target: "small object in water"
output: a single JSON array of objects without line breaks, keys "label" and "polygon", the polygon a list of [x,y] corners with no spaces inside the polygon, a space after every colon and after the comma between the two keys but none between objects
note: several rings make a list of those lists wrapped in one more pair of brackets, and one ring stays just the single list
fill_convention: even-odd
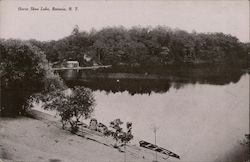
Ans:
[{"label": "small object in water", "polygon": [[119,79],[115,80],[118,82],[119,82]]}]

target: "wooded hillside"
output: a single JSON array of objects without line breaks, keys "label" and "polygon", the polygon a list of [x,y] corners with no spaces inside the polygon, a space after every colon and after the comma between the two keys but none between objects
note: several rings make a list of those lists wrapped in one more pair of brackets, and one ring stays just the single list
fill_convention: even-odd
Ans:
[{"label": "wooded hillside", "polygon": [[[78,26],[75,26],[71,35],[57,41],[41,42],[32,39],[31,42],[41,48],[46,53],[48,61],[53,62],[67,60],[75,60],[79,61],[81,66],[93,64],[93,61],[99,64],[126,65],[136,66],[143,65],[151,65],[182,64],[189,63],[193,64],[208,63],[219,63],[234,64],[246,62],[250,47],[249,43],[242,43],[235,37],[231,35],[220,33],[196,33],[195,31],[191,33],[178,29],[173,29],[163,26],[159,26],[155,28],[146,27],[134,27],[130,29],[127,29],[121,26],[119,27],[107,27],[97,31],[93,29],[89,32],[84,31],[80,32]],[[92,61],[88,61],[90,58]]]}]

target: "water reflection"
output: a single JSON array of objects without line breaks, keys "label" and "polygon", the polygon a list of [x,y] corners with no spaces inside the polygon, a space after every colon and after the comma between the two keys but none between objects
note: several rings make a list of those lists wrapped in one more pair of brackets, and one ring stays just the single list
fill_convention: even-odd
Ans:
[{"label": "water reflection", "polygon": [[60,74],[64,79],[69,87],[77,85],[82,85],[90,88],[93,90],[102,90],[114,93],[128,91],[130,95],[139,94],[151,94],[152,92],[161,93],[167,92],[171,87],[178,89],[183,88],[187,84],[195,84],[197,83],[202,84],[221,85],[225,85],[231,83],[237,83],[240,79],[244,72],[239,68],[232,67],[228,68],[216,67],[197,67],[195,68],[182,68],[167,70],[163,72],[159,69],[158,74],[146,73],[115,73],[108,71],[95,71],[73,70],[61,71]]},{"label": "water reflection", "polygon": [[133,127],[134,141],[136,144],[140,140],[145,140],[154,143],[154,134],[151,128],[152,124],[156,125],[160,128],[157,132],[157,137],[158,145],[173,151],[181,156],[181,161],[200,161],[204,162],[213,161],[223,156],[237,144],[238,140],[242,140],[245,134],[249,132],[249,75],[244,75],[237,84],[232,83],[227,85],[219,86],[204,84],[188,84],[177,91],[173,86],[166,93],[156,93],[152,92],[151,95],[143,94],[136,94],[132,96],[128,92],[106,93],[103,91],[93,91],[97,102],[95,113],[95,118],[107,125],[112,119],[119,118],[123,121],[133,121]]},{"label": "water reflection", "polygon": [[94,116],[99,121],[107,125],[112,119],[119,118],[123,121],[133,121],[133,126],[134,142],[136,143],[140,140],[144,140],[154,143],[154,133],[150,128],[153,123],[161,128],[157,132],[157,136],[158,144],[163,147],[172,150],[182,157],[181,161],[212,161],[220,159],[234,148],[238,141],[242,139],[249,130],[249,75],[236,68],[209,68],[202,69],[197,68],[189,69],[179,69],[175,71],[170,71],[159,74],[150,75],[150,73],[144,74],[140,73],[136,74],[104,72],[96,71],[69,71],[70,75],[65,72],[61,74],[69,86],[82,85],[93,89],[95,97],[97,103]]}]

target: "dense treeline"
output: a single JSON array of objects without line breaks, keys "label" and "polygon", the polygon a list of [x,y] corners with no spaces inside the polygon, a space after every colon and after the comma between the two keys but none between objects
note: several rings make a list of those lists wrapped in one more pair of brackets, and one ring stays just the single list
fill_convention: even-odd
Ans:
[{"label": "dense treeline", "polygon": [[[50,62],[61,62],[67,60],[78,60],[82,66],[87,65],[92,65],[94,62],[99,64],[126,65],[135,66],[177,64],[181,64],[190,63],[194,64],[205,63],[224,63],[229,64],[246,62],[248,55],[247,53],[250,48],[249,44],[243,43],[233,36],[221,33],[206,33],[208,34],[194,32],[190,33],[182,30],[159,26],[155,28],[132,27],[130,30],[123,27],[108,27],[98,31],[92,30],[89,32],[80,32],[77,25],[73,30],[71,35],[57,41],[39,42],[31,39],[31,42],[42,49]],[[88,58],[92,60],[92,62],[87,59]]]},{"label": "dense treeline", "polygon": [[[250,44],[241,42],[235,37],[221,33],[210,33],[206,34],[193,32],[189,33],[185,31],[177,29],[172,29],[165,27],[148,28],[136,27],[129,29],[122,27],[112,27],[104,28],[99,31],[92,30],[89,32],[80,32],[77,25],[73,30],[71,35],[57,41],[42,42],[34,40],[25,41],[17,40],[0,40],[0,46],[1,62],[0,66],[1,82],[1,93],[6,95],[1,95],[1,103],[0,114],[7,114],[15,109],[15,114],[22,113],[25,109],[24,105],[28,97],[34,93],[44,91],[49,91],[51,83],[55,83],[53,87],[62,87],[62,82],[59,77],[53,74],[48,62],[63,62],[66,60],[75,60],[79,61],[81,66],[92,65],[94,63],[106,65],[108,64],[119,65],[107,70],[111,70],[115,69],[120,72],[127,72],[132,68],[131,72],[151,73],[155,72],[146,69],[154,69],[160,65],[173,65],[179,69],[172,72],[182,75],[181,71],[187,63],[191,64],[212,63],[224,63],[223,67],[238,65],[246,65],[249,58]],[[171,70],[171,68],[164,68],[164,70]],[[16,102],[11,102],[14,97]],[[120,65],[128,65],[126,66],[118,66]]]}]

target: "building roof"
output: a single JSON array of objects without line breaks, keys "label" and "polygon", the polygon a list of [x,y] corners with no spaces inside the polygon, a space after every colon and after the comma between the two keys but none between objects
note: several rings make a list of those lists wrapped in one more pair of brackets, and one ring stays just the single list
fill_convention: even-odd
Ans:
[{"label": "building roof", "polygon": [[67,61],[67,63],[80,63],[77,61]]}]

